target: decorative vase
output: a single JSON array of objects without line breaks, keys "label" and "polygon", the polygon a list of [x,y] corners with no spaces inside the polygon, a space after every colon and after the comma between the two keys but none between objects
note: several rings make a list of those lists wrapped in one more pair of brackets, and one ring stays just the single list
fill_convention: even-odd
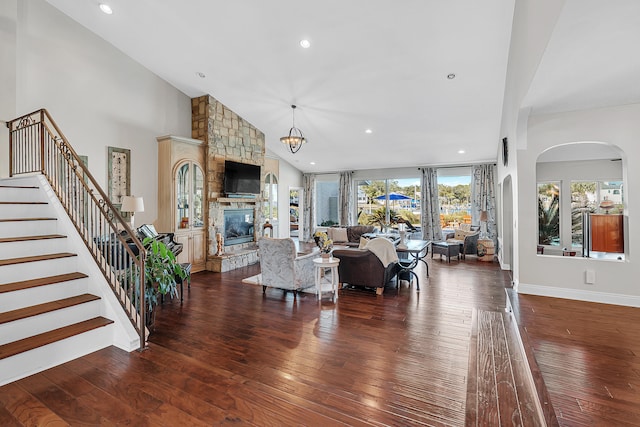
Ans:
[{"label": "decorative vase", "polygon": [[325,259],[329,259],[331,256],[331,254],[326,252],[321,252],[321,258]]}]

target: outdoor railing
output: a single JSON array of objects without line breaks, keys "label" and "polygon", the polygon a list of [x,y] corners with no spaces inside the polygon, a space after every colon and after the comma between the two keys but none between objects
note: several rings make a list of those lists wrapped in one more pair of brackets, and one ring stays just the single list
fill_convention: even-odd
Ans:
[{"label": "outdoor railing", "polygon": [[145,348],[147,332],[145,325],[145,248],[111,202],[45,109],[41,109],[8,122],[9,133],[10,176],[29,173],[41,173],[45,176],[89,250],[120,303],[129,316],[140,337],[140,349]]}]

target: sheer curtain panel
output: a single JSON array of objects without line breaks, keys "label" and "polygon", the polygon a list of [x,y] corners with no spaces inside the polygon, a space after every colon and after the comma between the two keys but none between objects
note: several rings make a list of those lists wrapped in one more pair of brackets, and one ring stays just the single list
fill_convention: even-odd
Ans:
[{"label": "sheer curtain panel", "polygon": [[422,168],[421,201],[421,217],[422,239],[436,241],[442,240],[442,230],[440,222],[440,209],[438,195],[437,170],[434,168]]},{"label": "sheer curtain panel", "polygon": [[349,171],[340,173],[339,182],[339,221],[340,225],[346,226],[354,224],[354,211],[353,178],[353,172]]},{"label": "sheer curtain panel", "polygon": [[303,210],[303,228],[302,241],[307,242],[313,241],[312,237],[315,227],[315,183],[316,179],[315,174],[304,174],[303,177],[304,201]]}]

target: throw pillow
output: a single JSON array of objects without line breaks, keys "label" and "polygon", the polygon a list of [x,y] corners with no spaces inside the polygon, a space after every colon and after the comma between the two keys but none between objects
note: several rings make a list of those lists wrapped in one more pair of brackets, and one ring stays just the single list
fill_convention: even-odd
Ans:
[{"label": "throw pillow", "polygon": [[335,243],[346,242],[348,241],[346,228],[331,228],[328,230],[332,231],[331,237],[330,237],[333,241]]},{"label": "throw pillow", "polygon": [[364,249],[367,245],[369,241],[370,240],[364,237],[360,237],[360,240],[358,248],[360,249]]},{"label": "throw pillow", "polygon": [[454,239],[459,240],[464,240],[468,233],[459,229],[455,231]]},{"label": "throw pillow", "polygon": [[471,224],[460,224],[460,225],[459,229],[463,231],[471,231]]}]

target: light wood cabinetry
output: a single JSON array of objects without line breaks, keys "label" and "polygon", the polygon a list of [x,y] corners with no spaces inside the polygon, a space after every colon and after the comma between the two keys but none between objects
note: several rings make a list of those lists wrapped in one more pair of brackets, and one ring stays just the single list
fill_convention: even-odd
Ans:
[{"label": "light wood cabinetry", "polygon": [[178,257],[179,262],[188,262],[192,264],[192,272],[204,270],[206,265],[206,197],[204,165],[205,161],[205,147],[202,141],[186,138],[171,136],[158,137],[158,218],[155,225],[158,232],[170,232],[175,233],[174,240],[183,244],[183,251]]},{"label": "light wood cabinetry", "polygon": [[598,252],[624,253],[623,215],[609,214],[590,214],[591,232],[591,250]]}]

